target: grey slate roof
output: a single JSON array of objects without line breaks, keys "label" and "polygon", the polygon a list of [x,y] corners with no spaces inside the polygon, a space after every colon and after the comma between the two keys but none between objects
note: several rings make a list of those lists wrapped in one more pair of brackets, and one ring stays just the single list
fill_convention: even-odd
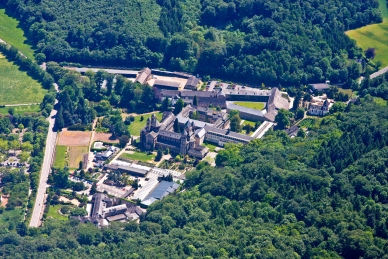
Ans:
[{"label": "grey slate roof", "polygon": [[163,136],[172,138],[176,139],[180,139],[181,138],[181,134],[180,133],[172,132],[173,131],[160,130],[158,133],[159,136]]},{"label": "grey slate roof", "polygon": [[320,91],[325,90],[327,90],[331,87],[328,84],[324,83],[317,83],[313,84],[308,84],[313,87],[314,90]]},{"label": "grey slate roof", "polygon": [[235,138],[247,141],[250,141],[254,139],[253,137],[241,134],[231,131],[230,131],[223,129],[215,128],[210,126],[206,126],[204,127],[207,133],[208,132],[213,132],[221,134],[226,136],[230,136]]},{"label": "grey slate roof", "polygon": [[187,81],[185,86],[187,86],[196,87],[199,83],[199,79],[194,76],[190,76]]}]

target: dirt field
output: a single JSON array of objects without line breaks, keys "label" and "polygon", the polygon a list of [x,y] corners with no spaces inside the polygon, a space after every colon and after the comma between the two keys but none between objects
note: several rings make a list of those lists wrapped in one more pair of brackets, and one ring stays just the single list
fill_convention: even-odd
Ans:
[{"label": "dirt field", "polygon": [[62,131],[59,136],[58,145],[67,146],[89,146],[89,144],[91,136],[91,132],[75,131]]},{"label": "dirt field", "polygon": [[98,141],[106,142],[111,143],[119,143],[119,140],[118,139],[114,140],[109,138],[113,135],[109,133],[98,133],[96,132],[94,136],[93,142]]},{"label": "dirt field", "polygon": [[70,147],[69,162],[69,168],[78,168],[79,166],[79,162],[82,161],[83,161],[83,155],[88,153],[88,147],[86,146],[72,146]]}]

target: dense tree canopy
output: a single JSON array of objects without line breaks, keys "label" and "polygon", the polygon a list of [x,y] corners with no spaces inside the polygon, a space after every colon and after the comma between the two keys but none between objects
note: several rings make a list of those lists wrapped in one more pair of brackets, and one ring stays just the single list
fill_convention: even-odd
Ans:
[{"label": "dense tree canopy", "polygon": [[361,57],[362,51],[344,34],[345,30],[357,28],[368,24],[382,21],[382,15],[378,8],[378,0],[350,1],[328,0],[324,1],[308,0],[299,1],[245,0],[239,1],[163,0],[117,1],[48,0],[34,1],[14,0],[6,2],[8,10],[12,11],[17,18],[21,20],[29,38],[35,43],[37,50],[45,55],[48,60],[133,67],[145,66],[166,68],[221,76],[258,84],[267,83],[295,84],[321,81],[327,78],[333,82],[346,82],[348,74],[352,80],[359,76],[353,73],[358,64],[351,60],[356,57]]}]

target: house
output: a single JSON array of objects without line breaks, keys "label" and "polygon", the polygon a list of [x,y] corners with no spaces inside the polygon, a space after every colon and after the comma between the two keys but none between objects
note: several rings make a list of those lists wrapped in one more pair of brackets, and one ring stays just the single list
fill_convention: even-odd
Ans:
[{"label": "house", "polygon": [[200,86],[200,80],[194,76],[190,76],[188,79],[184,88],[190,90],[197,90]]},{"label": "house", "polygon": [[309,86],[314,92],[319,93],[325,92],[329,90],[330,89],[330,85],[327,83],[317,83],[313,84],[309,84]]},{"label": "house", "polygon": [[329,111],[330,107],[330,102],[327,100],[326,100],[322,103],[323,102],[315,103],[310,103],[308,113],[311,115],[322,116],[326,115]]},{"label": "house", "polygon": [[152,75],[151,74],[151,70],[147,67],[140,71],[140,72],[137,77],[136,76],[135,82],[137,82],[141,84],[144,84],[150,79]]},{"label": "house", "polygon": [[290,138],[296,137],[300,129],[299,127],[294,125],[287,129],[285,131]]}]

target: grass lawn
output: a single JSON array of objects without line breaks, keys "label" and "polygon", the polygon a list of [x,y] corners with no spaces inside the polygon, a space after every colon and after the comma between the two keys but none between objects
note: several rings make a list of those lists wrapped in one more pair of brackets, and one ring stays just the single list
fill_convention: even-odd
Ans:
[{"label": "grass lawn", "polygon": [[41,85],[35,80],[28,76],[27,73],[19,70],[19,67],[10,62],[0,53],[0,105],[11,104],[19,104],[40,103],[47,91],[43,89]]},{"label": "grass lawn", "polygon": [[242,102],[238,101],[233,103],[236,105],[237,105],[253,109],[259,110],[263,110],[265,106],[265,103],[257,102]]},{"label": "grass lawn", "polygon": [[385,53],[388,53],[388,12],[386,2],[386,0],[379,0],[380,6],[379,7],[383,14],[384,19],[382,23],[378,24],[369,25],[355,30],[347,31],[346,34],[352,39],[356,40],[358,46],[365,50],[368,48],[376,48],[376,56],[373,61],[381,61],[383,67],[388,66],[388,55]]},{"label": "grass lawn", "polygon": [[204,146],[208,147],[210,152],[214,152],[215,148],[218,147],[218,146],[208,142],[204,142],[203,145]]},{"label": "grass lawn", "polygon": [[[14,114],[21,115],[25,114],[26,113],[36,113],[40,111],[40,106],[38,105],[25,105],[21,106],[15,106],[11,107],[14,108]],[[4,115],[8,115],[8,111],[10,107],[6,107],[4,108],[0,108],[0,114]]]},{"label": "grass lawn", "polygon": [[[147,114],[145,115],[139,115],[134,117],[135,119],[129,126],[128,128],[131,135],[136,136],[140,136],[140,132],[145,126],[148,118],[149,118],[153,115],[151,114]],[[162,118],[163,114],[162,112],[159,112],[155,114],[158,121],[160,122]],[[143,121],[140,121],[141,116],[143,116]]]},{"label": "grass lawn", "polygon": [[67,148],[68,147],[64,146],[57,145],[56,148],[54,164],[54,168],[64,168],[66,165],[66,154]]},{"label": "grass lawn", "polygon": [[0,38],[10,44],[17,48],[25,55],[30,59],[34,59],[33,55],[34,51],[32,49],[30,45],[26,44],[27,39],[25,38],[23,30],[19,26],[19,21],[5,14],[4,6],[0,3]]},{"label": "grass lawn", "polygon": [[69,152],[69,167],[70,169],[74,169],[79,168],[79,165],[80,161],[83,161],[83,156],[88,153],[88,147],[84,146],[80,146],[76,147],[71,146]]},{"label": "grass lawn", "polygon": [[63,205],[59,205],[51,206],[50,204],[49,210],[47,214],[47,218],[51,218],[60,220],[65,221],[69,220],[68,219],[68,217],[64,215],[60,214],[59,210],[60,210]]},{"label": "grass lawn", "polygon": [[351,97],[352,99],[353,93],[352,89],[345,89],[339,88],[339,92],[341,92],[348,95],[350,99]]},{"label": "grass lawn", "polygon": [[312,128],[318,121],[318,119],[310,118],[305,118],[307,119],[303,119],[298,125],[298,126],[306,128]]},{"label": "grass lawn", "polygon": [[143,162],[153,162],[156,155],[152,153],[150,154],[139,152],[135,152],[132,154],[124,152],[120,157],[120,158],[132,160],[135,160]]},{"label": "grass lawn", "polygon": [[246,120],[244,120],[243,125],[252,125],[250,126],[255,127],[256,123],[257,122]]}]

